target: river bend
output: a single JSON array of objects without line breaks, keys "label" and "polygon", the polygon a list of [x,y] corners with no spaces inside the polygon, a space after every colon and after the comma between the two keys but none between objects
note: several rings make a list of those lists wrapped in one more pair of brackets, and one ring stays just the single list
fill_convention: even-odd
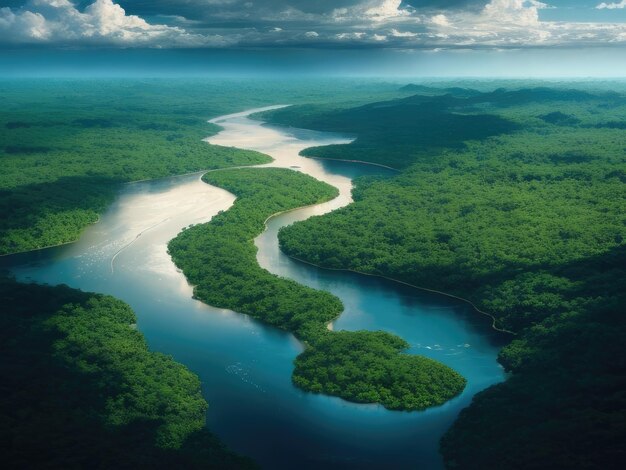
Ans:
[{"label": "river bend", "polygon": [[280,252],[276,237],[279,227],[344,206],[351,201],[350,192],[353,177],[387,171],[377,167],[345,162],[321,161],[299,157],[299,152],[306,147],[350,142],[344,137],[327,133],[267,126],[248,115],[274,106],[221,117],[211,120],[224,129],[207,141],[211,143],[261,151],[274,157],[274,162],[263,166],[283,167],[301,171],[339,188],[341,194],[332,201],[279,215],[269,220],[267,230],[256,239],[259,263],[269,271],[339,296],[346,307],[344,312],[333,324],[333,329],[385,330],[405,338],[411,346],[410,352],[425,355],[449,365],[467,378],[467,387],[461,395],[442,406],[419,412],[388,411],[381,406],[350,403],[337,398],[303,392],[291,384],[292,363],[303,347],[291,334],[271,328],[243,314],[207,306],[192,298],[192,289],[166,253],[167,243],[185,226],[205,222],[234,203],[234,195],[201,182],[201,173],[124,185],[115,203],[74,244],[4,258],[2,262],[18,279],[53,284],[64,283],[76,288],[114,295],[130,304],[138,316],[138,328],[146,338],[151,349],[169,354],[200,376],[209,405],[207,424],[229,447],[251,457],[267,468],[389,468],[438,469],[444,467],[437,450],[438,440],[475,393],[504,379],[503,369],[495,362],[502,339],[490,327],[490,320],[462,302],[381,279],[344,272],[328,271],[295,262]]}]

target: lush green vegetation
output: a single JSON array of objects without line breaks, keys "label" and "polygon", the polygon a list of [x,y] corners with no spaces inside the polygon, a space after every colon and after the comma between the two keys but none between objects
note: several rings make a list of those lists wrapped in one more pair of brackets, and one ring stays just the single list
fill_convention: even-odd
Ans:
[{"label": "lush green vegetation", "polygon": [[326,393],[361,402],[378,402],[392,409],[421,409],[445,402],[462,391],[466,382],[459,374],[432,360],[400,353],[409,346],[400,338],[381,332],[329,332],[325,325],[340,314],[342,307],[340,300],[328,293],[308,288],[288,279],[280,278],[261,268],[256,261],[256,248],[251,240],[263,231],[265,219],[275,213],[327,200],[337,195],[337,190],[306,175],[286,169],[239,169],[207,173],[203,178],[206,182],[224,188],[238,196],[233,208],[214,217],[209,223],[188,228],[169,243],[169,250],[173,259],[194,286],[195,296],[209,304],[238,311],[293,333],[307,344],[306,352],[297,358],[293,380],[295,384],[307,390]]},{"label": "lush green vegetation", "polygon": [[287,279],[281,279],[262,269],[256,261],[256,248],[252,240],[265,229],[264,221],[272,214],[332,199],[337,195],[337,190],[306,175],[286,169],[239,169],[210,172],[202,176],[205,182],[221,187],[235,194],[238,198],[232,208],[215,216],[209,223],[188,228],[171,241],[168,247],[174,261],[184,272],[190,283],[196,286],[194,292],[198,298],[212,305],[233,309],[263,320],[271,325],[295,332],[300,337],[306,339],[313,338],[326,328],[326,324],[335,318],[342,309],[341,302],[329,293],[314,290]]},{"label": "lush green vegetation", "polygon": [[266,163],[270,158],[255,152],[209,145],[201,139],[218,132],[219,126],[207,123],[208,119],[227,113],[284,102],[318,101],[350,91],[348,102],[354,104],[377,97],[398,95],[394,86],[381,84],[335,83],[333,89],[318,83],[287,82],[283,83],[222,81],[192,80],[120,80],[110,81],[0,80],[0,158],[3,162],[0,177],[0,255],[75,241],[84,227],[94,222],[114,197],[118,185],[125,182],[169,176],[210,169]]},{"label": "lush green vegetation", "polygon": [[514,373],[510,379],[477,395],[470,407],[463,411],[455,424],[442,441],[443,454],[450,468],[483,469],[487,468],[594,469],[620,469],[624,461],[623,443],[626,436],[626,410],[624,392],[626,388],[626,356],[623,345],[626,340],[626,319],[624,315],[626,275],[626,249],[623,245],[599,255],[568,263],[554,270],[541,271],[509,284],[515,291],[509,298],[517,298],[511,309],[519,315],[543,318],[530,327],[520,331],[520,335],[501,351],[500,360],[505,367]]},{"label": "lush green vegetation", "polygon": [[253,152],[209,145],[201,139],[216,132],[219,127],[207,123],[207,118],[225,108],[218,105],[204,109],[191,103],[199,90],[179,90],[166,86],[148,86],[134,82],[116,84],[98,83],[20,84],[4,82],[0,93],[3,103],[0,113],[0,157],[3,163],[3,170],[0,176],[0,255],[74,241],[85,226],[96,221],[100,212],[111,202],[120,183],[186,173],[206,169],[269,162],[269,157]]},{"label": "lush green vegetation", "polygon": [[[370,161],[404,170],[397,178],[359,180],[354,205],[281,231],[281,246],[291,254],[328,267],[351,268],[461,295],[495,316],[498,325],[518,333],[499,356],[511,379],[477,395],[441,443],[449,468],[621,468],[626,431],[624,294],[625,160],[625,100],[608,83],[556,88],[490,90],[494,83],[447,83],[445,90],[432,86],[353,83],[244,83],[132,80],[87,82],[0,81],[0,159],[0,255],[73,240],[109,204],[118,185],[126,181],[267,161],[265,155],[206,145],[200,140],[218,129],[205,121],[217,115],[280,102],[307,104],[269,113],[276,123],[355,134],[355,143],[308,150],[310,156]],[[225,451],[202,427],[204,406],[195,377],[169,359],[147,351],[127,307],[110,298],[70,290],[2,282],[2,452],[9,466],[85,466],[97,461],[107,467],[235,467],[246,464]],[[305,389],[399,409],[419,409],[443,402],[463,389],[463,379],[442,365],[405,353],[402,339],[380,332],[328,332],[324,325],[342,311],[335,297],[273,276],[258,267],[252,242],[268,214],[333,196],[319,184],[290,183],[292,172],[212,172],[206,179],[239,195],[236,205],[206,225],[190,228],[173,242],[173,254],[197,288],[196,295],[211,304],[233,308],[296,334],[308,347],[296,361],[293,382]]]},{"label": "lush green vegetation", "polygon": [[[625,413],[626,357],[622,345],[626,338],[623,310],[624,303],[626,218],[626,136],[620,128],[626,114],[626,99],[614,93],[542,88],[482,93],[453,90],[334,112],[297,108],[276,112],[278,122],[308,123],[315,128],[358,132],[356,143],[329,149],[315,149],[307,154],[352,158],[405,167],[403,173],[391,179],[360,179],[354,192],[356,203],[325,216],[313,218],[283,229],[278,237],[285,253],[325,267],[350,269],[391,277],[411,284],[445,291],[467,298],[495,317],[497,326],[517,332],[515,339],[501,351],[500,361],[512,375],[509,380],[478,395],[443,440],[442,447],[449,468],[617,468],[623,461],[622,444],[626,438]],[[485,135],[485,131],[464,133],[460,139],[430,134],[434,142],[417,150],[408,130],[420,126],[432,111],[436,123],[443,114],[471,115],[480,122],[482,114],[511,124],[507,131]],[[375,128],[386,129],[390,122],[403,128],[394,130],[395,141],[377,138]],[[359,139],[374,147],[371,152],[359,144]]]},{"label": "lush green vegetation", "polygon": [[[416,161],[431,160],[432,156],[444,151],[466,149],[466,142],[510,133],[533,124],[542,117],[532,113],[550,112],[554,110],[545,103],[557,102],[566,109],[578,107],[577,102],[589,103],[592,107],[620,103],[615,94],[606,92],[599,95],[577,90],[554,90],[547,88],[535,88],[509,91],[504,89],[484,93],[464,88],[448,88],[441,91],[428,87],[417,87],[424,90],[430,90],[429,94],[420,94],[394,100],[372,103],[354,108],[339,108],[326,104],[314,104],[295,106],[265,113],[265,117],[275,123],[313,129],[349,133],[357,136],[355,141],[347,145],[335,145],[306,149],[302,154],[312,157],[367,161],[399,169],[406,168]],[[604,109],[604,114],[618,119],[619,110],[613,109],[611,113]],[[529,115],[519,113],[521,107],[535,107]],[[586,121],[601,124],[593,115]],[[593,110],[584,110],[591,114]]]},{"label": "lush green vegetation", "polygon": [[55,287],[21,284],[3,277],[0,281],[0,301],[2,305],[0,353],[0,406],[3,418],[0,427],[2,461],[4,468],[82,468],[94,465],[104,468],[240,468],[250,466],[250,462],[227,451],[204,427],[207,404],[201,395],[199,379],[170,357],[149,351],[142,335],[134,328],[135,316],[127,305],[111,297],[81,292],[63,286]]},{"label": "lush green vegetation", "polygon": [[421,410],[444,403],[462,391],[466,383],[462,376],[436,361],[420,356],[400,354],[410,346],[401,338],[382,331],[339,331],[324,334],[297,358],[293,379],[294,383],[304,389],[339,396],[353,401],[371,403],[382,403],[386,408],[398,410]]}]

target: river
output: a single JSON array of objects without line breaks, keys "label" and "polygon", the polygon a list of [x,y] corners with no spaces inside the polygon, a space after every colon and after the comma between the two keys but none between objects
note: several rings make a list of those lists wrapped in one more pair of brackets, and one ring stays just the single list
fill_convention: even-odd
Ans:
[{"label": "river", "polygon": [[208,142],[257,150],[271,155],[275,160],[266,166],[284,167],[302,171],[339,188],[340,196],[329,202],[280,215],[269,220],[267,231],[256,239],[259,263],[270,271],[318,289],[328,290],[343,300],[346,310],[333,324],[334,330],[382,329],[396,334],[409,341],[411,353],[421,354],[443,362],[461,373],[469,381],[463,394],[440,407],[420,412],[392,412],[378,405],[353,404],[337,398],[303,392],[291,384],[292,363],[303,347],[293,336],[232,311],[210,307],[192,299],[192,289],[166,253],[167,242],[186,226],[207,221],[220,210],[228,209],[235,199],[230,193],[203,183],[199,174],[126,184],[113,205],[74,244],[4,258],[2,262],[18,279],[53,284],[64,283],[75,288],[110,294],[127,302],[137,314],[139,327],[151,349],[171,355],[201,377],[204,396],[210,404],[207,417],[208,427],[230,447],[257,460],[264,468],[399,468],[439,469],[444,467],[437,449],[439,439],[476,392],[504,379],[504,372],[495,360],[503,338],[490,328],[490,320],[463,302],[377,278],[342,272],[322,270],[291,260],[279,251],[276,235],[281,226],[349,204],[352,178],[363,175],[388,173],[384,169],[362,164],[306,159],[297,154],[306,147],[350,142],[346,137],[312,131],[274,127],[249,118],[253,110],[211,120],[224,128]]}]

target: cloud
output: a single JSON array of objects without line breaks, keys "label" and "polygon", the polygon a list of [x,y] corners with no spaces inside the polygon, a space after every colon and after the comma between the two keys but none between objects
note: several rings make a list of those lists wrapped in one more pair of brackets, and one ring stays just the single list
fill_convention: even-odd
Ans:
[{"label": "cloud", "polygon": [[122,7],[111,0],[95,0],[81,12],[68,0],[30,0],[21,8],[14,10],[7,7],[0,9],[0,41],[11,43],[23,43],[40,44],[44,43],[92,45],[108,45],[130,47],[189,47],[225,45],[228,41],[218,36],[209,36],[186,32],[183,28],[149,23],[137,15],[127,15]]},{"label": "cloud", "polygon": [[[156,0],[26,0],[26,5],[0,9],[0,44],[21,44],[26,43],[81,46],[100,45],[127,47],[305,47],[391,47],[397,49],[445,49],[598,46],[623,46],[626,42],[626,24],[544,21],[540,17],[541,10],[552,7],[537,0],[423,0],[410,2],[419,6],[409,6],[407,1],[396,0]],[[616,3],[600,3],[596,8],[603,9],[624,8],[626,0]]]},{"label": "cloud", "polygon": [[393,28],[389,31],[389,35],[393,37],[402,38],[416,37],[418,34],[413,32],[407,31],[398,31],[397,29]]},{"label": "cloud", "polygon": [[344,33],[339,33],[335,35],[336,38],[340,40],[358,40],[362,39],[367,36],[365,32],[342,32]]},{"label": "cloud", "polygon": [[446,16],[447,22],[431,21],[431,43],[437,43],[443,47],[503,48],[512,47],[546,47],[612,45],[626,43],[626,24],[619,23],[548,22],[540,20],[539,9],[551,8],[546,4],[535,0],[491,0],[478,13],[462,11]]},{"label": "cloud", "polygon": [[450,24],[447,17],[443,14],[438,14],[430,18],[430,22],[435,25],[445,27],[449,26]]},{"label": "cloud", "polygon": [[539,15],[538,10],[547,7],[547,5],[537,1],[519,0],[493,0],[484,7],[483,16],[498,25],[507,24],[515,24],[520,26],[537,25],[539,22]]},{"label": "cloud", "polygon": [[401,8],[401,0],[384,0],[372,2],[371,6],[365,10],[365,14],[375,20],[382,21],[392,18],[394,18],[411,15],[409,9]]},{"label": "cloud", "polygon": [[621,2],[617,3],[618,2],[611,3],[607,3],[605,2],[601,3],[594,8],[599,9],[622,9],[626,8],[626,0],[622,0]]}]

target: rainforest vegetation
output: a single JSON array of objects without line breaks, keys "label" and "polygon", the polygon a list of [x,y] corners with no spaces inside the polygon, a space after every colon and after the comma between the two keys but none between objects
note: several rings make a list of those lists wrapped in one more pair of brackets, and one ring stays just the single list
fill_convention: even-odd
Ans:
[{"label": "rainforest vegetation", "polygon": [[[365,161],[401,169],[421,160],[431,161],[433,156],[445,151],[464,149],[467,141],[475,141],[534,127],[539,119],[547,119],[541,115],[555,111],[548,103],[559,102],[563,111],[571,110],[583,114],[585,119],[583,127],[611,127],[611,123],[620,122],[620,99],[613,93],[603,91],[600,95],[578,90],[559,90],[547,88],[536,88],[516,90],[499,89],[495,91],[483,93],[463,88],[451,88],[444,94],[432,94],[436,89],[424,87],[432,93],[425,95],[419,94],[393,100],[372,103],[357,107],[336,109],[328,104],[312,104],[290,107],[264,113],[264,117],[274,123],[312,129],[348,133],[356,136],[356,140],[348,145],[333,145],[306,149],[304,155],[313,157]],[[602,117],[594,113],[593,107],[599,107],[603,110]],[[580,110],[579,103],[588,104],[591,109]]]},{"label": "rainforest vegetation", "polygon": [[401,338],[382,332],[330,332],[325,326],[340,314],[343,308],[340,300],[327,292],[315,290],[269,273],[258,265],[253,239],[263,231],[265,220],[275,213],[328,200],[337,195],[337,190],[306,175],[286,169],[239,169],[209,172],[202,178],[206,182],[223,188],[238,196],[234,206],[216,216],[208,223],[186,229],[169,243],[169,251],[174,261],[194,286],[195,297],[211,305],[236,310],[293,333],[308,345],[305,351],[297,360],[292,382],[306,390],[330,394],[358,402],[378,402],[391,409],[416,410],[443,403],[462,391],[466,380],[449,368],[430,359],[401,353],[409,346]]},{"label": "rainforest vegetation", "polygon": [[[360,178],[354,190],[355,203],[330,214],[293,225],[280,232],[280,247],[290,255],[326,267],[362,271],[461,296],[494,317],[496,326],[514,333],[498,357],[510,378],[476,395],[440,443],[449,469],[611,469],[623,466],[626,435],[626,328],[624,317],[626,270],[626,135],[626,100],[618,85],[598,82],[535,88],[490,82],[451,82],[442,86],[347,82],[313,83],[119,80],[111,81],[0,81],[0,255],[73,241],[110,204],[120,183],[216,168],[268,162],[269,157],[258,153],[209,145],[201,140],[220,129],[206,120],[221,114],[277,103],[296,104],[264,115],[275,123],[355,135],[353,144],[307,149],[306,156],[373,162],[401,170],[397,176]],[[0,283],[2,333],[1,350],[2,455],[7,467],[85,467],[98,460],[104,468],[241,468],[251,463],[230,453],[204,427],[206,406],[197,377],[168,357],[148,350],[129,307],[113,298],[60,287],[25,285],[4,278]],[[235,205],[206,224],[189,227],[170,243],[170,253],[195,288],[195,296],[212,305],[234,309],[292,333],[306,344],[296,362],[292,381],[303,389],[397,409],[418,410],[445,402],[462,391],[466,381],[451,369],[432,360],[404,353],[408,346],[401,338],[384,332],[327,330],[325,326],[343,310],[338,298],[268,273],[257,265],[254,242],[270,214],[333,198],[334,189],[296,172],[273,169],[210,171],[203,179],[238,196]]]},{"label": "rainforest vegetation", "polygon": [[498,358],[511,375],[507,381],[478,394],[441,442],[448,468],[474,469],[511,468],[618,468],[623,461],[623,443],[626,436],[626,355],[622,346],[626,338],[624,285],[626,281],[626,136],[620,126],[626,115],[626,98],[620,94],[559,88],[541,88],[479,92],[456,87],[438,92],[425,86],[416,96],[347,109],[312,106],[293,107],[266,114],[274,122],[357,134],[353,144],[304,150],[306,155],[330,158],[356,159],[389,165],[404,170],[396,177],[359,179],[353,192],[355,203],[332,213],[283,228],[279,236],[281,247],[287,254],[325,267],[349,269],[394,278],[414,285],[448,292],[468,299],[495,318],[495,326],[516,333]]},{"label": "rainforest vegetation", "polygon": [[135,328],[135,315],[125,303],[108,296],[81,292],[64,286],[53,287],[18,283],[11,279],[0,278],[0,301],[2,305],[0,353],[0,406],[3,418],[0,427],[3,468],[84,468],[96,465],[101,468],[249,468],[252,463],[229,452],[204,428],[207,405],[200,392],[200,383],[197,377],[169,356],[149,351],[142,336]]},{"label": "rainforest vegetation", "polygon": [[304,88],[302,83],[285,83],[278,87],[272,82],[245,83],[195,80],[117,80],[113,81],[69,80],[0,80],[0,157],[2,164],[0,175],[0,255],[35,249],[75,241],[86,226],[97,221],[99,215],[111,202],[119,185],[125,182],[156,178],[218,168],[266,163],[269,158],[256,152],[210,145],[201,140],[216,133],[219,127],[206,121],[220,115],[289,100],[293,102],[311,101],[315,102],[343,95],[348,103],[363,102],[377,96],[398,96],[393,86],[355,85],[336,83],[332,89],[316,83]]},{"label": "rainforest vegetation", "polygon": [[196,93],[178,93],[179,102],[173,103],[162,87],[142,88],[141,84],[132,82],[118,87],[80,83],[76,84],[78,90],[71,90],[69,84],[41,86],[37,83],[21,86],[12,82],[3,85],[0,95],[4,98],[0,118],[0,156],[3,168],[0,179],[0,255],[75,241],[85,226],[97,221],[99,215],[111,202],[120,183],[186,173],[207,169],[270,162],[268,157],[254,152],[209,145],[201,140],[214,132],[219,128],[206,122],[219,104],[203,110],[189,103]]}]

